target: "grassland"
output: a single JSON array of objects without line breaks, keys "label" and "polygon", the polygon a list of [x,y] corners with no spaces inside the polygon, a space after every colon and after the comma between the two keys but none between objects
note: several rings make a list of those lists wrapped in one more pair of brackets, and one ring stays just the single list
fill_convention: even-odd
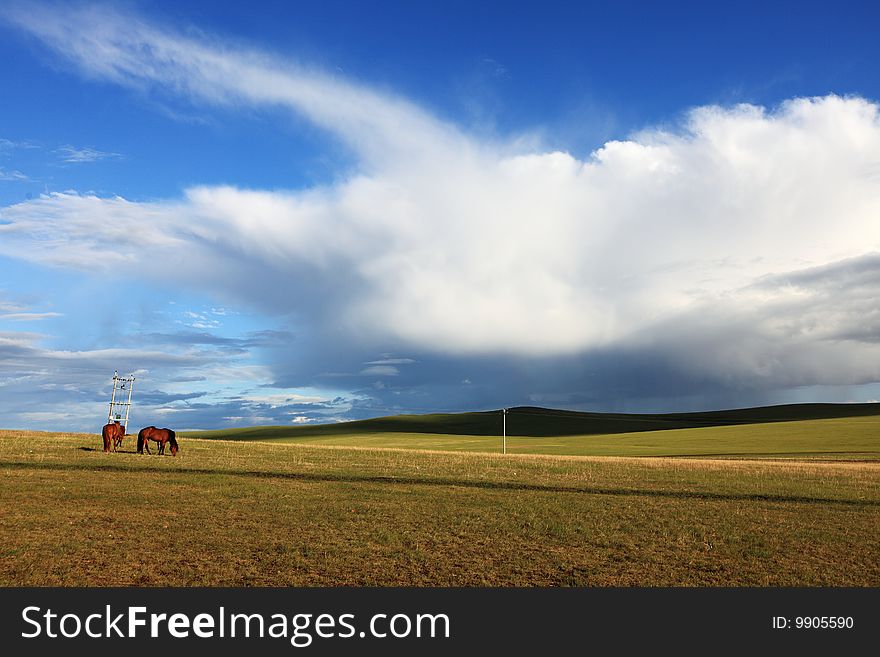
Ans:
[{"label": "grassland", "polygon": [[[584,457],[382,449],[345,446],[182,439],[179,457],[135,455],[130,436],[122,453],[103,455],[97,435],[36,433],[0,431],[0,585],[284,586],[288,585],[523,586],[567,585],[802,586],[880,586],[880,462],[783,460]],[[756,440],[764,453],[794,455],[794,449],[829,457],[822,445],[837,440],[845,457],[878,450],[870,428],[849,422],[824,427],[825,442],[785,446],[803,432],[793,423],[771,425],[784,430],[775,448],[765,434],[727,438],[741,446]],[[658,436],[644,433],[631,450],[649,449]],[[756,430],[754,425],[685,431]],[[693,455],[700,440],[680,448]],[[663,431],[668,449],[673,433]]]},{"label": "grassland", "polygon": [[[880,415],[781,422],[771,422],[695,428],[584,435],[508,435],[507,448],[509,453],[585,456],[670,456],[823,459],[828,460],[880,460]],[[331,431],[297,431],[287,427],[264,427],[183,434],[190,437],[340,446],[481,452],[499,452],[503,441],[499,435],[480,435],[373,431],[360,427],[360,431],[345,433],[335,431],[337,425],[330,425]]]}]

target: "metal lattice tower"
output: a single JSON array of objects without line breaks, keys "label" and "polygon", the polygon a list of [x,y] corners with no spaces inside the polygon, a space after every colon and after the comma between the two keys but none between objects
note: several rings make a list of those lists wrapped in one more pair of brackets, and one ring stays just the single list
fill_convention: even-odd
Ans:
[{"label": "metal lattice tower", "polygon": [[[133,385],[135,378],[132,374],[127,377],[122,377],[118,375],[118,371],[115,371],[113,377],[113,386],[108,415],[108,424],[118,421],[124,426],[128,428],[129,413],[130,413]],[[117,401],[117,394],[120,400],[125,399],[127,401]]]}]

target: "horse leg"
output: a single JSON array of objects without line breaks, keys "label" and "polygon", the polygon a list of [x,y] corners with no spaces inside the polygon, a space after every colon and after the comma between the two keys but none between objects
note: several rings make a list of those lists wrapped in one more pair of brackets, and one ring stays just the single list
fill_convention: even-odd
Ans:
[{"label": "horse leg", "polygon": [[159,445],[159,449],[158,451],[159,455],[164,455],[165,442],[160,440]]}]

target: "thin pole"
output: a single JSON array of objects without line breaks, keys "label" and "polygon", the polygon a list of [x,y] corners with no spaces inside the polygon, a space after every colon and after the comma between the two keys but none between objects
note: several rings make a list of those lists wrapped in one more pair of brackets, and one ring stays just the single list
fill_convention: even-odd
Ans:
[{"label": "thin pole", "polygon": [[113,386],[111,396],[111,400],[108,415],[108,424],[113,422],[113,411],[115,403],[115,396],[117,387],[118,375],[118,371],[115,370],[113,378]]},{"label": "thin pole", "polygon": [[503,417],[503,454],[506,454],[506,416],[508,412],[507,408],[502,409]]},{"label": "thin pole", "polygon": [[131,406],[131,400],[132,394],[133,384],[135,377],[129,376],[128,383],[129,381],[128,402],[126,408],[125,421],[126,429],[128,429],[129,418],[129,414]]}]

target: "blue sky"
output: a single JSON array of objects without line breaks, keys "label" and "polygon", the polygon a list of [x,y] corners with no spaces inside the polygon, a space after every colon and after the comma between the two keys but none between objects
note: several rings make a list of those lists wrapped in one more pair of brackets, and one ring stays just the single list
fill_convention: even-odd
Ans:
[{"label": "blue sky", "polygon": [[102,423],[113,369],[137,374],[133,423],[192,428],[333,421],[402,412],[456,411],[526,404],[593,410],[674,411],[796,401],[865,401],[879,398],[880,147],[877,9],[869,3],[772,3],[720,8],[707,3],[193,3],[11,3],[0,14],[0,414],[8,427],[91,431]]}]

